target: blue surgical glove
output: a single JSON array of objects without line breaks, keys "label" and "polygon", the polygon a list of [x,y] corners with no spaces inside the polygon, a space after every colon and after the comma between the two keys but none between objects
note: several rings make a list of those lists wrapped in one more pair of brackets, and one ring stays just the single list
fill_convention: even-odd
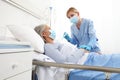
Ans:
[{"label": "blue surgical glove", "polygon": [[86,45],[82,45],[78,48],[86,49],[84,50],[91,51],[91,46]]},{"label": "blue surgical glove", "polygon": [[63,36],[69,43],[71,40],[71,39],[69,35],[67,34],[69,33],[64,32]]}]

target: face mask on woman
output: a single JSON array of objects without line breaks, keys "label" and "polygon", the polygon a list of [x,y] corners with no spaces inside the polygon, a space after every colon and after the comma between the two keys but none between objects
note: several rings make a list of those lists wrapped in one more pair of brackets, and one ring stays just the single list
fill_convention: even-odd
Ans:
[{"label": "face mask on woman", "polygon": [[55,31],[51,30],[49,30],[50,34],[49,37],[53,39],[53,41],[56,37],[56,35]]},{"label": "face mask on woman", "polygon": [[70,18],[70,21],[75,24],[78,22],[79,18],[76,16],[74,16]]}]

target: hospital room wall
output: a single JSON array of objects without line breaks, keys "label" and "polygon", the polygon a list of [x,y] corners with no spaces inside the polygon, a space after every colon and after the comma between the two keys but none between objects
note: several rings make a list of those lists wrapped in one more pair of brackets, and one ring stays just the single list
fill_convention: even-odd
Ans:
[{"label": "hospital room wall", "polygon": [[[35,26],[40,24],[44,22],[44,20],[43,19],[39,19],[21,10],[5,2],[1,0],[0,1],[0,36],[2,36],[13,37],[13,36],[8,30],[6,27],[6,25],[25,25],[23,26],[27,25],[25,26],[35,27]],[[43,4],[39,5],[42,6],[42,5]],[[39,1],[41,2],[42,0]],[[39,3],[38,1],[37,4]],[[4,26],[4,31],[3,29]],[[35,2],[34,3],[35,5]],[[44,8],[44,5],[43,6]]]},{"label": "hospital room wall", "polygon": [[[120,34],[119,30],[120,22],[120,11],[119,7],[120,7],[118,0],[75,0],[77,1],[71,0],[50,0],[54,2],[53,3],[51,6],[53,6],[52,13],[52,19],[51,24],[52,22],[52,27],[56,30],[57,34],[60,37],[56,39],[64,40],[62,36],[63,32],[65,31],[70,33],[70,23],[68,19],[66,17],[66,11],[70,6],[74,6],[75,7],[80,11],[81,17],[89,18],[93,20],[97,35],[98,36],[100,45],[103,52],[104,53],[120,53]],[[10,5],[9,5],[1,0],[0,1],[0,28],[2,27],[6,27],[4,26],[12,24],[19,25],[26,25],[31,27],[35,26],[44,22],[44,21],[38,19],[16,8]],[[38,4],[39,2],[37,2],[37,7],[42,6],[43,10],[44,9],[42,4],[41,3],[42,0],[33,0],[36,1],[40,1],[40,5]],[[7,32],[6,36],[13,36],[8,32]],[[34,1],[32,0],[27,0],[30,1]],[[42,15],[43,13],[39,14]],[[50,15],[49,12],[48,15]],[[1,35],[1,30],[0,33]],[[23,1],[25,0],[21,0]],[[46,1],[48,0],[44,0]],[[47,7],[49,7],[48,5]]]},{"label": "hospital room wall", "polygon": [[70,22],[66,17],[66,10],[70,7],[72,6],[77,8],[80,12],[81,17],[87,18],[93,20],[95,29],[96,29],[97,37],[98,37],[100,46],[103,53],[120,53],[120,34],[120,21],[120,11],[119,7],[120,7],[118,0],[75,0],[67,1],[67,0],[63,2],[63,0],[57,1],[59,0],[55,0],[53,4],[54,5],[53,10],[55,19],[53,20],[53,24],[52,24],[56,31],[57,31],[57,35],[61,36],[61,38],[57,38],[58,40],[60,39],[64,40],[63,37],[63,33],[66,32],[70,33],[70,27],[71,23]]}]

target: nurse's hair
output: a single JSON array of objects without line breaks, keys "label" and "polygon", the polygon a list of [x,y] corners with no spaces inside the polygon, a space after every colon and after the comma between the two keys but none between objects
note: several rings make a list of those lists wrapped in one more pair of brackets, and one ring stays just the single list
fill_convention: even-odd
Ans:
[{"label": "nurse's hair", "polygon": [[45,40],[42,35],[42,33],[45,29],[47,26],[46,24],[42,24],[37,26],[33,29],[37,32],[35,33],[37,33],[41,36],[44,41],[45,41]]},{"label": "nurse's hair", "polygon": [[73,12],[78,13],[80,12],[76,9],[77,8],[71,7],[67,10],[66,16],[68,17],[66,18],[69,18],[68,15],[69,12]]}]

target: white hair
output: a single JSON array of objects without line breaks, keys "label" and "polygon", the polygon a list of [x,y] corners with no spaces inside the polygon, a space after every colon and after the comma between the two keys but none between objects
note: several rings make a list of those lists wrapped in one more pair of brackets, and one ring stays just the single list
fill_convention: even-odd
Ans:
[{"label": "white hair", "polygon": [[42,37],[43,41],[44,39],[42,35],[43,30],[44,31],[47,26],[46,24],[42,24],[37,26],[33,29]]}]

